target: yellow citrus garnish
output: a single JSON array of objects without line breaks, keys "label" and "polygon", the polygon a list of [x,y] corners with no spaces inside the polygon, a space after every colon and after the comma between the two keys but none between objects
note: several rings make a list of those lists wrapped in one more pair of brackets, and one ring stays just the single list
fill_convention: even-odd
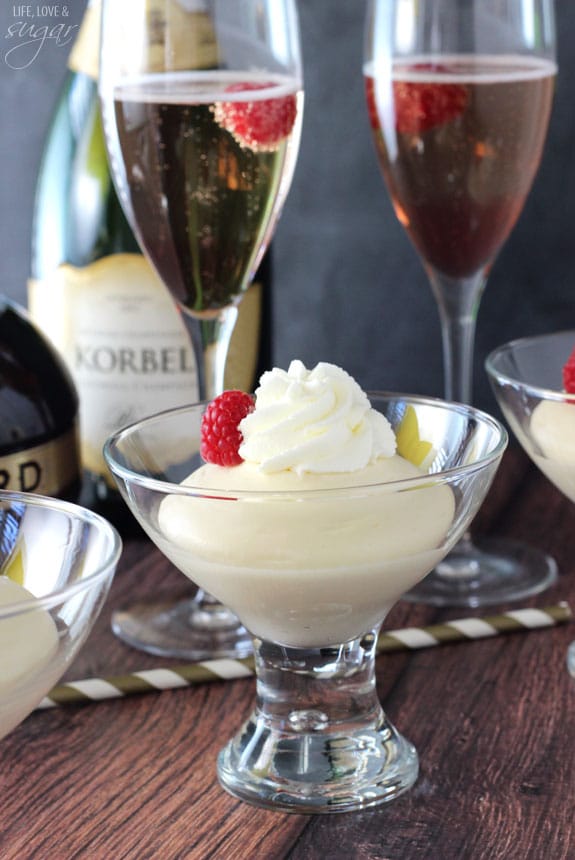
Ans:
[{"label": "yellow citrus garnish", "polygon": [[408,406],[404,416],[396,431],[397,449],[397,453],[405,459],[418,467],[422,464],[433,448],[431,442],[425,441],[420,438],[419,426],[417,416],[413,406]]},{"label": "yellow citrus garnish", "polygon": [[25,574],[24,547],[22,544],[10,556],[6,564],[0,572],[2,575],[7,577],[20,586],[24,585]]}]

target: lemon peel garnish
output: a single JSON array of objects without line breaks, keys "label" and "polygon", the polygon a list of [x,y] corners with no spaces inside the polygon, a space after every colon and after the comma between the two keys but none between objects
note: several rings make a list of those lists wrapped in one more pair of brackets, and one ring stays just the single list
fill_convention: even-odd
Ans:
[{"label": "lemon peel garnish", "polygon": [[413,406],[408,406],[402,419],[396,430],[397,453],[414,465],[420,467],[433,449],[432,443],[421,439],[416,411]]},{"label": "lemon peel garnish", "polygon": [[24,546],[20,546],[16,551],[12,553],[6,564],[0,572],[2,576],[5,576],[20,586],[24,586],[25,574],[25,569]]}]

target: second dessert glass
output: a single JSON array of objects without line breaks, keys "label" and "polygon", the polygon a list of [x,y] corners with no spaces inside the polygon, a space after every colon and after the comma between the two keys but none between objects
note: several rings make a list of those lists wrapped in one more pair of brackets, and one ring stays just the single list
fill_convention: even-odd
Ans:
[{"label": "second dessert glass", "polygon": [[[518,440],[531,459],[553,484],[572,501],[575,502],[575,395],[562,391],[562,369],[575,346],[575,329],[515,340],[496,348],[486,359],[486,369],[501,410]],[[575,641],[569,648],[567,661],[570,673],[575,677]]]},{"label": "second dessert glass", "polygon": [[371,406],[386,415],[397,435],[399,453],[422,469],[416,478],[361,486],[350,485],[353,475],[328,476],[329,488],[318,490],[223,491],[180,485],[202,462],[199,454],[200,426],[205,403],[166,412],[119,431],[106,444],[105,455],[125,500],[149,536],[176,566],[233,609],[253,636],[257,677],[257,702],[253,714],[218,756],[218,776],[224,788],[237,797],[261,806],[306,813],[349,811],[369,807],[394,798],[413,785],[419,771],[416,749],[398,733],[381,708],[376,692],[375,663],[379,626],[396,601],[446,554],[467,527],[487,492],[507,442],[506,432],[496,420],[470,407],[425,398],[390,394],[371,395]]}]

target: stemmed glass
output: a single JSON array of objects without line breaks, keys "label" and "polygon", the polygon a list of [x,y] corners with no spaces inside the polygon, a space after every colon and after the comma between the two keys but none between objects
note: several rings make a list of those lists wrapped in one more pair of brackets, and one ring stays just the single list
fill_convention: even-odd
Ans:
[{"label": "stemmed glass", "polygon": [[[420,255],[439,309],[442,333],[446,399],[471,403],[474,335],[477,311],[490,268],[517,220],[539,165],[550,115],[556,70],[553,0],[368,0],[364,70],[368,110],[379,161],[396,214]],[[523,597],[545,589],[556,577],[556,563],[532,548],[500,541],[473,542],[467,534],[448,557],[407,598],[435,604],[479,606]]]},{"label": "stemmed glass", "polygon": [[[295,0],[175,0],[169,3],[151,3],[147,0],[103,0],[100,90],[104,130],[112,172],[125,211],[141,246],[176,301],[192,340],[198,370],[200,399],[210,399],[222,391],[226,357],[240,299],[250,283],[269,242],[291,182],[298,152],[303,103],[300,45]],[[193,599],[166,604],[138,604],[113,616],[114,632],[131,645],[156,654],[199,660],[216,656],[244,656],[252,649],[248,635],[232,613],[201,588]]]},{"label": "stemmed glass", "polygon": [[193,474],[202,463],[197,439],[205,404],[197,404],[147,418],[114,434],[105,445],[105,457],[132,512],[157,546],[179,569],[233,608],[253,635],[257,678],[256,710],[219,755],[217,775],[230,793],[258,805],[295,812],[326,813],[361,809],[393,799],[413,785],[418,773],[417,751],[394,727],[378,703],[374,667],[380,623],[405,590],[419,580],[449,551],[479,507],[495,473],[507,441],[507,433],[497,421],[471,407],[418,397],[378,393],[370,397],[372,408],[385,414],[397,435],[399,453],[418,467],[398,481],[400,462],[390,462],[389,480],[366,483],[365,472],[324,474],[323,488],[302,490],[299,476],[289,469],[267,476],[269,481],[243,489],[244,473],[224,468],[208,482]]}]

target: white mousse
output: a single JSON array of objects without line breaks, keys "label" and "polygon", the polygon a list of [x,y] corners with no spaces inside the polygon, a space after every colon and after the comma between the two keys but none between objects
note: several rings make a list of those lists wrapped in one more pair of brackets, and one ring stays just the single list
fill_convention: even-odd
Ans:
[{"label": "white mousse", "polygon": [[386,418],[372,408],[367,397],[349,375],[332,365],[322,364],[308,372],[300,362],[293,362],[288,371],[273,370],[263,376],[256,397],[256,409],[240,425],[245,440],[239,452],[247,459],[239,466],[226,468],[207,463],[182,482],[202,495],[170,495],[163,500],[158,516],[159,534],[154,536],[167,556],[188,576],[236,612],[251,634],[286,645],[308,647],[342,643],[362,634],[379,624],[402,593],[424,576],[444,556],[446,539],[456,508],[451,490],[395,453],[395,436]]},{"label": "white mousse", "polygon": [[524,433],[520,433],[533,459],[544,473],[570,500],[575,501],[575,403],[558,400],[542,400],[535,408],[531,417],[530,428],[532,440],[526,439]]},{"label": "white mousse", "polygon": [[[60,672],[51,665],[58,648],[58,634],[55,622],[47,611],[39,607],[32,608],[28,611],[21,611],[22,604],[36,600],[29,591],[5,576],[0,576],[0,607],[14,606],[14,614],[0,617],[0,738],[16,725],[29,713],[48,691]],[[16,611],[17,604],[20,608]]]}]

